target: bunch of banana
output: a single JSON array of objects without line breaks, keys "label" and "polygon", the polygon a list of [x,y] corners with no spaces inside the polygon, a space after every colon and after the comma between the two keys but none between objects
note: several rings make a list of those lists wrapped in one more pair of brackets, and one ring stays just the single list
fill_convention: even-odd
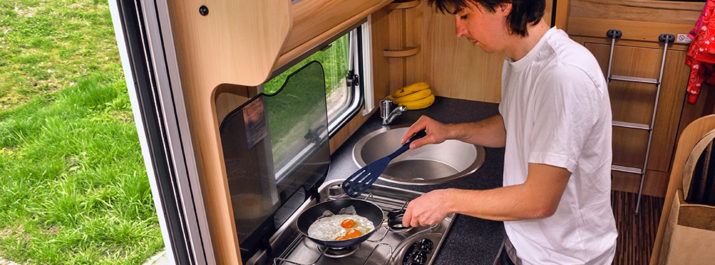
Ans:
[{"label": "bunch of banana", "polygon": [[404,106],[409,110],[414,110],[427,108],[433,104],[435,100],[435,96],[433,95],[431,90],[428,84],[424,82],[417,82],[404,87],[396,91],[387,97],[395,103],[399,105]]}]

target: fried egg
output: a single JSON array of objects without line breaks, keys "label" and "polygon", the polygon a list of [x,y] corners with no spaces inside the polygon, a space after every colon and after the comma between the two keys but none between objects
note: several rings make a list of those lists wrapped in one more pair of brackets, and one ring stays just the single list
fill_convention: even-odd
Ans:
[{"label": "fried egg", "polygon": [[353,214],[339,214],[320,218],[311,224],[308,230],[308,236],[317,239],[327,241],[345,240],[361,236],[372,231],[374,227],[373,223],[368,218]]}]

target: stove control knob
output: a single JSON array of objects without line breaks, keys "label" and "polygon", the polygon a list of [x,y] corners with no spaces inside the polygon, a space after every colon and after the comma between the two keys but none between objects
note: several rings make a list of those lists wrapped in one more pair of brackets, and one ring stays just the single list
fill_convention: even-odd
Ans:
[{"label": "stove control knob", "polygon": [[426,263],[429,255],[433,247],[433,242],[429,239],[426,238],[419,241],[413,243],[407,250],[404,255],[403,260],[403,265],[422,265]]},{"label": "stove control knob", "polygon": [[420,241],[420,249],[421,251],[429,253],[432,250],[433,246],[433,242],[430,240],[426,238]]},{"label": "stove control knob", "polygon": [[412,257],[412,262],[420,265],[424,264],[426,261],[426,253],[422,252],[420,252],[418,253]]}]

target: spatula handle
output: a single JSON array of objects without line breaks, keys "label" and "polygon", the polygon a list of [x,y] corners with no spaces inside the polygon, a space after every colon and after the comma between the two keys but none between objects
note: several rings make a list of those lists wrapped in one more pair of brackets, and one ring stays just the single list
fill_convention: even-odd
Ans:
[{"label": "spatula handle", "polygon": [[400,155],[408,150],[409,150],[409,146],[412,142],[425,136],[426,136],[426,131],[423,129],[418,132],[414,135],[404,144],[397,150],[388,156],[391,160]]}]

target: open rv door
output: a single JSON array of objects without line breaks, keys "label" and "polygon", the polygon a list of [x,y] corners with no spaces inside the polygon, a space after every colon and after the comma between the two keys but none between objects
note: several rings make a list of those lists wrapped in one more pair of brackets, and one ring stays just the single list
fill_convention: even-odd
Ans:
[{"label": "open rv door", "polygon": [[148,176],[168,256],[173,264],[216,264],[203,202],[196,164],[176,61],[166,1],[109,0],[109,5],[129,95]]}]

